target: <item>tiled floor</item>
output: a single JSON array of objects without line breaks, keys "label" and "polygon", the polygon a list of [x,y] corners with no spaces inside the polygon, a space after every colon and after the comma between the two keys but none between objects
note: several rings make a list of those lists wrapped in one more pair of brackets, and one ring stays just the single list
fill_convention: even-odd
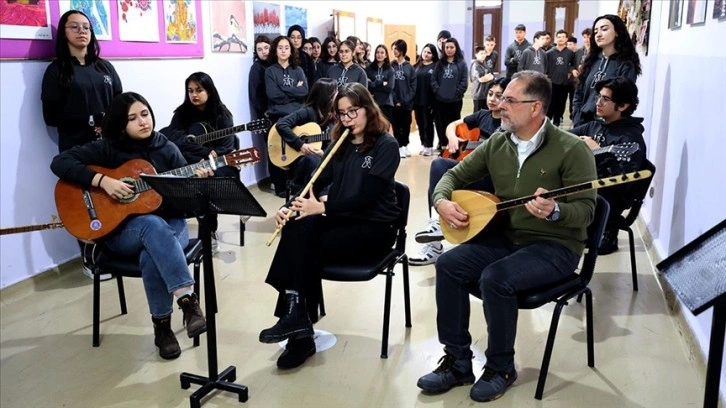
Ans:
[{"label": "tiled floor", "polygon": [[[442,352],[435,333],[434,266],[411,267],[412,329],[404,328],[401,274],[394,280],[389,359],[379,359],[384,278],[364,283],[324,283],[328,314],[315,327],[336,334],[337,345],[314,356],[301,368],[283,372],[274,367],[281,348],[257,342],[259,331],[275,322],[272,311],[277,293],[263,282],[275,247],[264,246],[274,228],[272,218],[250,220],[247,224],[246,247],[238,247],[239,227],[237,216],[220,216],[221,252],[214,259],[219,305],[218,323],[219,366],[237,365],[237,383],[249,386],[249,401],[242,406],[231,393],[219,392],[204,403],[204,407],[456,407],[477,405],[468,398],[468,387],[460,387],[440,396],[422,395],[416,385],[417,378],[434,368]],[[178,360],[166,361],[159,359],[140,279],[126,279],[129,315],[119,315],[115,281],[102,282],[101,347],[91,348],[91,283],[76,264],[59,274],[48,274],[0,292],[0,404],[3,408],[62,407],[186,407],[192,390],[179,389],[180,372],[207,373],[206,338],[200,348],[193,348],[181,325],[181,312],[175,311],[173,321],[184,352]],[[516,348],[519,379],[501,399],[487,405],[494,407],[684,407],[702,405],[703,383],[687,360],[687,352],[669,314],[641,240],[637,243],[640,292],[632,292],[627,250],[599,258],[596,273],[591,285],[594,295],[596,368],[587,368],[583,305],[574,303],[564,309],[542,402],[533,397],[552,310],[551,306],[520,313]],[[410,186],[412,193],[408,248],[410,255],[419,249],[412,236],[425,225],[427,214],[425,195],[431,158],[415,155],[402,161],[397,178]],[[482,368],[486,331],[479,301],[472,299],[471,331],[475,341],[475,370]],[[280,199],[253,186],[252,191],[270,214],[282,203]],[[620,241],[622,249],[627,241],[623,234]]]}]

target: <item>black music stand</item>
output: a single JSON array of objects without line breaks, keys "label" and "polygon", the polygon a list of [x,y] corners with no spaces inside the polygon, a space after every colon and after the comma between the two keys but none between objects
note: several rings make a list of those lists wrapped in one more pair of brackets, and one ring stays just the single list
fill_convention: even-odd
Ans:
[{"label": "black music stand", "polygon": [[695,316],[713,306],[713,311],[704,400],[704,408],[716,408],[719,400],[719,386],[724,347],[726,336],[726,219],[664,260],[656,266],[682,302]]},{"label": "black music stand", "polygon": [[216,293],[213,268],[211,241],[211,234],[208,224],[208,214],[228,214],[258,216],[267,216],[265,211],[239,179],[232,177],[190,178],[159,175],[140,175],[144,180],[165,199],[164,204],[184,213],[187,217],[194,216],[199,218],[199,234],[202,241],[203,253],[205,302],[207,329],[208,377],[184,372],[180,374],[181,388],[188,389],[192,383],[202,385],[190,397],[191,408],[200,408],[201,399],[215,389],[219,389],[238,394],[240,403],[248,400],[248,390],[246,386],[232,383],[236,380],[236,366],[229,366],[219,374],[217,362],[216,325],[215,315],[217,311]]}]

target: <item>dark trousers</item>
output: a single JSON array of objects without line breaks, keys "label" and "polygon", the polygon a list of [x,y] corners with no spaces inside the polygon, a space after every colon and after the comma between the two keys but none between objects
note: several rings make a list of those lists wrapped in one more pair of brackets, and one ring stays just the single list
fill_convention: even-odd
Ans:
[{"label": "dark trousers", "polygon": [[464,102],[460,100],[453,102],[443,102],[439,101],[437,102],[436,121],[436,127],[439,140],[439,147],[448,145],[448,141],[446,137],[446,127],[451,123],[461,118],[461,110]]},{"label": "dark trousers", "polygon": [[610,206],[610,210],[606,226],[607,230],[617,229],[619,225],[620,215],[631,206],[633,199],[630,187],[632,186],[627,184],[623,185],[618,185],[598,190],[598,194],[606,200]]},{"label": "dark trousers", "polygon": [[[429,174],[428,205],[429,216],[432,216],[431,212],[433,191],[438,183],[446,172],[458,164],[457,160],[439,157],[432,161]],[[464,189],[481,190],[494,193],[493,185],[489,176],[486,177],[476,181],[464,187]]]},{"label": "dark trousers", "polygon": [[471,241],[460,245],[443,254],[436,263],[436,284],[437,324],[439,340],[444,345],[447,352],[459,358],[470,358],[472,340],[468,328],[470,317],[470,305],[469,294],[472,289],[482,298],[484,315],[487,323],[488,342],[485,354],[487,358],[486,366],[498,371],[510,371],[514,366],[514,347],[518,315],[517,292],[560,280],[574,272],[580,257],[564,246],[553,241],[542,241],[525,246],[516,246],[501,235],[484,239],[478,237]]},{"label": "dark trousers", "polygon": [[369,260],[372,257],[381,256],[391,249],[395,238],[395,231],[391,225],[346,217],[320,216],[314,216],[289,221],[282,231],[279,244],[271,263],[266,282],[280,292],[275,314],[280,317],[282,311],[281,307],[285,290],[296,290],[305,298],[308,312],[312,321],[317,321],[321,284],[320,271],[322,266],[335,263],[354,264]]},{"label": "dark trousers", "polygon": [[411,124],[412,123],[411,110],[399,106],[397,107],[393,107],[393,123],[392,123],[394,135],[400,147],[408,146]]},{"label": "dark trousers", "polygon": [[552,95],[550,104],[547,112],[547,116],[555,126],[559,126],[562,122],[567,100],[568,92],[568,85],[562,85],[552,84]]},{"label": "dark trousers", "polygon": [[379,105],[380,108],[383,114],[388,121],[393,126],[394,119],[393,114],[393,106],[389,105]]},{"label": "dark trousers", "polygon": [[432,107],[428,105],[420,105],[414,107],[414,111],[419,134],[421,141],[422,147],[433,147],[433,143],[435,131],[434,126],[434,111]]},{"label": "dark trousers", "polygon": [[322,161],[321,157],[314,155],[304,155],[291,164],[288,168],[288,172],[290,173],[289,186],[291,194],[298,194],[306,186],[311,179],[313,174]]},{"label": "dark trousers", "polygon": [[571,83],[567,85],[567,90],[569,105],[569,116],[570,120],[573,120],[573,103],[575,90],[576,86]]},{"label": "dark trousers", "polygon": [[488,107],[486,99],[482,99],[480,100],[473,100],[473,112],[471,113],[474,113],[480,110],[488,110]]}]

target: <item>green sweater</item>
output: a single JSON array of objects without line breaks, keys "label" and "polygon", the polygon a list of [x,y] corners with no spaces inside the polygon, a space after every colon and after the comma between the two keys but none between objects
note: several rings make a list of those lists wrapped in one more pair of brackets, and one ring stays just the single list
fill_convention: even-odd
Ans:
[{"label": "green sweater", "polygon": [[[453,191],[487,175],[491,175],[496,194],[502,201],[534,194],[538,187],[551,190],[597,179],[594,156],[586,144],[571,134],[556,128],[548,120],[539,144],[525,160],[520,171],[517,146],[510,138],[511,132],[494,133],[486,142],[478,147],[455,167],[447,171],[435,188],[432,199],[435,203],[439,198],[449,199]],[[523,205],[507,211],[507,219],[503,226],[505,236],[515,244],[522,245],[543,240],[553,240],[561,243],[577,254],[582,254],[587,236],[587,227],[595,216],[596,192],[591,190],[559,198],[560,219],[552,222],[536,218],[529,213]]]}]

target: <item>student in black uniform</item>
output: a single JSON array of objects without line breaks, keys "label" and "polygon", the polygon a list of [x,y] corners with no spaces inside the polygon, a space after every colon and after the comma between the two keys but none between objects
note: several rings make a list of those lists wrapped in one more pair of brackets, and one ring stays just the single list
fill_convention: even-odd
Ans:
[{"label": "student in black uniform", "polygon": [[368,89],[373,94],[374,99],[389,122],[393,124],[393,95],[395,82],[394,77],[394,72],[390,63],[388,50],[383,44],[379,44],[376,48],[373,62],[366,68],[366,72],[368,79]]},{"label": "student in black uniform", "polygon": [[574,117],[572,125],[577,126],[589,122],[595,118],[595,107],[598,96],[594,85],[601,80],[617,77],[625,77],[634,82],[641,73],[641,67],[639,57],[630,38],[625,24],[619,16],[613,15],[604,15],[596,19],[592,28],[592,36],[590,40],[590,49],[584,62],[580,76],[580,83],[576,89],[573,104]]},{"label": "student in black uniform", "polygon": [[298,55],[299,64],[306,76],[308,84],[312,84],[314,80],[315,69],[312,57],[307,53],[303,51],[303,44],[305,41],[305,30],[299,25],[293,25],[288,30],[287,34],[293,48],[297,51]]},{"label": "student in black uniform", "polygon": [[438,60],[438,53],[436,47],[430,43],[424,46],[421,52],[421,56],[415,66],[416,86],[416,90],[414,98],[414,111],[422,147],[421,154],[425,156],[431,156],[433,153],[433,143],[435,131],[434,126],[434,120],[435,100],[431,86],[431,79],[435,65]]},{"label": "student in black uniform", "polygon": [[248,83],[249,91],[250,112],[253,120],[263,118],[268,107],[267,97],[265,87],[265,71],[269,64],[268,59],[271,45],[268,37],[260,35],[255,40],[253,55],[253,63],[250,70]]},{"label": "student in black uniform", "polygon": [[317,79],[324,77],[328,77],[328,70],[339,62],[338,43],[334,37],[327,37],[323,42],[321,46],[321,52],[322,54],[318,61],[317,68]]},{"label": "student in black uniform", "polygon": [[[163,359],[176,359],[181,351],[171,326],[172,303],[175,296],[179,306],[183,311],[183,321],[190,338],[206,332],[206,322],[193,289],[194,280],[190,274],[184,252],[189,240],[186,220],[163,205],[160,209],[149,214],[131,216],[115,230],[104,238],[104,245],[111,250],[124,256],[135,257],[139,260],[143,283],[154,327],[155,343]],[[115,97],[108,108],[103,124],[103,139],[72,148],[61,153],[53,159],[51,170],[61,179],[78,184],[85,188],[95,187],[102,189],[111,197],[118,200],[135,192],[132,185],[90,169],[89,165],[116,168],[132,159],[143,159],[152,163],[156,171],[160,173],[186,166],[186,161],[177,147],[162,134],[154,131],[154,115],[147,101],[139,94],[128,92]],[[198,177],[207,177],[213,173],[208,169],[199,169],[194,173]]]},{"label": "student in black uniform", "polygon": [[[290,39],[280,35],[273,42],[271,48],[274,52],[269,55],[270,65],[265,72],[266,93],[268,97],[268,108],[267,115],[273,125],[281,118],[299,109],[306,97],[309,89],[307,79],[303,69],[298,66],[298,51],[292,47]],[[280,197],[286,197],[288,193],[288,181],[286,172],[269,162],[268,167],[276,195]]]},{"label": "student in black uniform", "polygon": [[548,110],[547,115],[554,125],[559,127],[562,123],[565,110],[568,93],[568,83],[570,78],[576,69],[575,62],[575,54],[567,47],[568,33],[562,29],[556,32],[556,45],[546,52],[547,65],[547,75],[550,79],[552,83],[552,99]]},{"label": "student in black uniform", "polygon": [[526,38],[526,27],[522,24],[518,24],[515,28],[515,41],[506,48],[504,59],[506,70],[506,76],[511,79],[511,78],[518,70],[519,61],[523,52],[531,45]]},{"label": "student in black uniform", "polygon": [[446,146],[447,142],[445,136],[447,125],[461,118],[461,112],[463,104],[463,97],[468,87],[468,68],[457,40],[453,37],[446,40],[444,44],[444,57],[438,61],[435,67],[431,82],[434,95],[437,101],[436,120],[437,132],[439,139],[439,147]]},{"label": "student in black uniform", "polygon": [[[43,117],[46,125],[57,128],[59,152],[99,139],[103,116],[114,97],[122,93],[122,83],[111,63],[99,57],[100,48],[88,17],[80,11],[70,10],[62,15],[58,24],[55,58],[47,68],[43,77],[41,94]],[[90,278],[93,278],[92,260],[93,245],[88,245],[79,241],[83,263],[83,273]],[[111,279],[111,274],[100,274],[101,280]]]},{"label": "student in black uniform", "polygon": [[[184,102],[174,110],[174,114],[169,125],[159,131],[179,147],[188,164],[192,164],[209,159],[210,155],[221,156],[234,151],[239,145],[236,135],[232,134],[223,138],[211,141],[203,145],[188,140],[189,135],[197,136],[219,130],[227,129],[233,127],[233,116],[221,100],[219,93],[211,77],[203,72],[197,72],[190,75],[185,81],[185,93]],[[209,225],[212,236],[213,252],[218,252],[218,218],[216,214],[209,217]],[[239,170],[235,167],[226,166],[215,169],[214,174],[219,177],[239,177]]]},{"label": "student in black uniform", "polygon": [[[320,298],[321,283],[319,273],[321,266],[335,262],[358,263],[389,251],[395,239],[395,231],[392,225],[400,211],[396,201],[394,178],[399,162],[396,140],[387,132],[388,124],[365,86],[357,83],[351,83],[340,88],[334,104],[339,120],[333,130],[334,141],[341,137],[345,128],[350,129],[350,133],[314,185],[311,193],[306,197],[298,197],[281,208],[275,215],[277,225],[285,225],[266,280],[279,294],[275,315],[280,318],[277,324],[260,332],[260,342],[275,343],[288,339],[286,349],[276,361],[279,368],[295,368],[315,353],[312,323],[318,320],[317,310]],[[330,186],[327,200],[319,201],[321,189]],[[299,213],[286,222],[284,216],[291,210]]]},{"label": "student in black uniform", "polygon": [[546,41],[546,31],[537,31],[534,36],[534,40],[532,45],[523,51],[519,60],[518,71],[533,70],[544,74],[547,70],[546,52],[543,47]]},{"label": "student in black uniform", "polygon": [[394,74],[395,83],[393,91],[393,121],[392,123],[394,135],[399,144],[399,154],[401,158],[410,157],[411,153],[408,147],[410,140],[409,138],[411,125],[413,105],[417,85],[415,71],[410,62],[405,59],[407,52],[407,43],[401,39],[394,41],[393,50],[394,59],[391,64]]},{"label": "student in black uniform", "polygon": [[355,62],[355,52],[356,46],[354,42],[350,40],[345,40],[339,44],[338,49],[339,58],[340,62],[330,67],[327,73],[327,77],[335,80],[339,88],[347,83],[356,82],[361,84],[367,87],[367,76],[364,69],[360,65]]}]

